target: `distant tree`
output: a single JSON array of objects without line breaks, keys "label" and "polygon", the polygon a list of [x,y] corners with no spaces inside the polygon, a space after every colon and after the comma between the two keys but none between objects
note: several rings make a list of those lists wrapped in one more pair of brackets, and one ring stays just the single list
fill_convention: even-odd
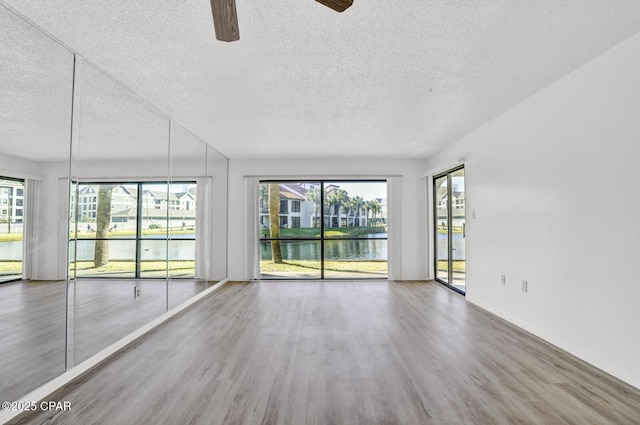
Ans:
[{"label": "distant tree", "polygon": [[320,191],[319,187],[314,187],[306,192],[306,200],[314,203],[314,216],[315,218],[314,223],[314,227],[318,227],[320,226],[318,214],[319,214],[319,209],[321,200]]},{"label": "distant tree", "polygon": [[259,186],[259,203],[262,207],[266,202],[267,204],[268,194],[268,184],[261,183]]},{"label": "distant tree", "polygon": [[377,200],[372,200],[371,203],[370,207],[372,212],[372,220],[375,224],[376,214],[380,212],[381,212],[381,205],[379,201]]},{"label": "distant tree", "polygon": [[279,217],[280,211],[280,185],[277,183],[270,183],[268,189],[269,222],[269,224],[271,243],[272,258],[274,263],[279,264],[283,263],[282,258],[281,245],[280,240],[272,240],[280,237]]},{"label": "distant tree", "polygon": [[342,207],[344,203],[348,202],[349,198],[347,191],[340,189],[334,189],[328,194],[331,196],[333,205],[335,206],[335,211],[337,218],[337,227],[341,227],[341,221],[340,212]]},{"label": "distant tree", "polygon": [[349,226],[349,216],[350,218],[352,212],[354,209],[354,203],[352,198],[350,198],[344,203],[344,207],[346,210],[347,222],[347,226]]},{"label": "distant tree", "polygon": [[369,217],[370,213],[372,210],[372,203],[375,201],[365,201],[364,205],[366,222],[367,226],[371,225],[370,224]]},{"label": "distant tree", "polygon": [[111,218],[111,202],[113,187],[113,185],[100,185],[98,190],[96,216],[96,238],[94,252],[94,267],[101,267],[107,265],[109,261],[109,245],[107,240]]},{"label": "distant tree", "polygon": [[336,205],[337,199],[335,192],[334,194],[335,190],[331,190],[333,191],[326,192],[324,197],[325,203],[325,213],[328,217],[329,218],[327,227],[333,227],[333,222],[331,216],[332,206]]},{"label": "distant tree", "polygon": [[353,202],[353,205],[356,213],[356,217],[355,221],[359,227],[360,225],[360,212],[365,203],[363,198],[359,196],[355,196],[357,197],[352,198]]},{"label": "distant tree", "polygon": [[259,214],[258,214],[260,225],[261,223],[260,230],[261,237],[268,237],[268,231],[267,227],[264,223],[262,215],[265,211],[268,212],[268,184],[260,183],[259,186],[259,206],[258,204]]}]

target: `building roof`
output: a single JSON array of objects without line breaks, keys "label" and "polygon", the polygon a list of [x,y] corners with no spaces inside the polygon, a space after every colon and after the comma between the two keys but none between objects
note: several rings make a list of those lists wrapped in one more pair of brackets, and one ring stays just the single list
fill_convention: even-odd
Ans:
[{"label": "building roof", "polygon": [[280,193],[280,197],[283,198],[293,200],[302,200],[302,201],[306,200],[306,195],[307,189],[297,184],[291,183],[281,183],[279,186]]}]

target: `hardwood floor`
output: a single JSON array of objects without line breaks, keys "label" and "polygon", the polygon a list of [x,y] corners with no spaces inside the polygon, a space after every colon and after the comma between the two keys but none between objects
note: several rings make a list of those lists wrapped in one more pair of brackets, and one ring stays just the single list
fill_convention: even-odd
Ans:
[{"label": "hardwood floor", "polygon": [[[76,284],[73,337],[74,357],[75,364],[85,360],[92,355],[146,324],[167,311],[166,297],[167,293],[166,281],[152,279],[90,280],[78,280]],[[209,287],[202,282],[187,279],[170,281],[170,289],[171,309]],[[140,286],[141,296],[137,301],[132,297],[135,285]]]},{"label": "hardwood floor", "polygon": [[12,401],[17,399],[64,372],[65,368],[65,281],[17,281],[0,285],[0,401]]},{"label": "hardwood floor", "polygon": [[435,283],[379,281],[270,282],[230,283],[149,334],[88,375],[48,399],[71,402],[71,411],[41,413],[17,422],[23,424],[277,424],[309,425],[376,424],[640,424],[640,391],[592,367],[553,346],[466,302],[463,297]]},{"label": "hardwood floor", "polygon": [[[65,366],[66,304],[65,281],[17,281],[0,285],[0,401],[16,400],[64,372]],[[86,279],[77,281],[75,297],[70,297],[75,303],[75,308],[70,309],[70,317],[75,318],[70,339],[75,365],[166,312],[166,280],[102,280]],[[187,279],[170,280],[169,290],[172,308],[197,294],[207,287],[206,283]],[[137,284],[141,286],[141,297],[138,301],[133,299],[133,287]]]}]

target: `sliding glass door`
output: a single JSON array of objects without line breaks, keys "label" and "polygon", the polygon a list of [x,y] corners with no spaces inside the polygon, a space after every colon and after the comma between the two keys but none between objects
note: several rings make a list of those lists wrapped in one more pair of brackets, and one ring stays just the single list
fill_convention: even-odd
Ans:
[{"label": "sliding glass door", "polygon": [[329,278],[333,279],[356,278],[387,278],[387,236],[386,229],[387,181],[262,181],[260,185],[259,197],[260,259],[260,278]]},{"label": "sliding glass door", "polygon": [[25,189],[24,180],[15,179],[4,177],[0,177],[0,283],[8,281],[22,278],[23,256],[23,238]]},{"label": "sliding glass door", "polygon": [[261,182],[259,191],[260,267],[262,278],[322,278],[322,256],[320,224],[321,216],[321,183],[316,181],[306,182]]},{"label": "sliding glass door", "polygon": [[435,265],[435,276],[437,280],[464,294],[466,290],[465,276],[466,272],[465,242],[466,234],[464,168],[460,167],[434,177],[433,201],[434,205]]}]

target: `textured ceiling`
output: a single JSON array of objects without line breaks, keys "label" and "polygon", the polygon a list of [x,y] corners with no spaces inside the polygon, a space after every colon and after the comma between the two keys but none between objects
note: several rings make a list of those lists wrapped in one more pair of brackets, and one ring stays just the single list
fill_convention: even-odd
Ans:
[{"label": "textured ceiling", "polygon": [[142,95],[229,158],[251,158],[426,157],[469,132],[623,40],[640,31],[640,1],[558,0],[519,1],[509,0],[446,1],[412,0],[391,3],[380,0],[358,0],[341,15],[312,0],[236,0],[241,39],[234,43],[215,41],[209,0],[117,0],[107,1],[65,0],[32,1],[0,0]]}]

